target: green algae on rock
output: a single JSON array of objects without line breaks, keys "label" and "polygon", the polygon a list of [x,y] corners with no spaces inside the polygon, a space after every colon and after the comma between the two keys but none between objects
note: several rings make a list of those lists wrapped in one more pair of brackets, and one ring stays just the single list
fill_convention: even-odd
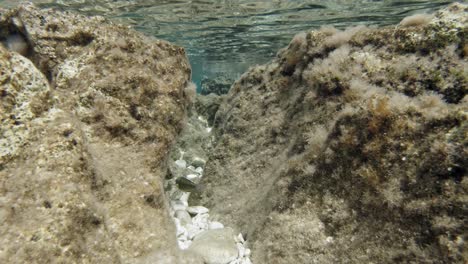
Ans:
[{"label": "green algae on rock", "polygon": [[186,86],[190,87],[190,67],[183,49],[167,42],[148,38],[126,27],[113,24],[100,17],[88,17],[51,10],[41,10],[28,3],[11,10],[0,10],[0,40],[6,40],[12,35],[21,35],[29,46],[25,57],[0,46],[0,87],[1,146],[0,159],[0,263],[200,263],[195,256],[188,258],[177,250],[174,225],[169,215],[163,189],[163,180],[167,170],[166,161],[169,148],[181,129],[189,100]]},{"label": "green algae on rock", "polygon": [[428,18],[411,18],[396,26],[380,28],[357,27],[341,31],[331,28],[299,34],[268,64],[252,68],[236,82],[219,108],[214,123],[215,142],[208,159],[202,183],[207,187],[199,197],[191,196],[193,203],[204,205],[225,224],[247,233],[253,254],[253,261],[257,263],[385,263],[405,262],[432,263],[464,263],[468,260],[467,233],[468,178],[466,174],[468,153],[467,122],[468,101],[466,96],[468,80],[466,49],[468,6],[460,4],[454,4]]}]

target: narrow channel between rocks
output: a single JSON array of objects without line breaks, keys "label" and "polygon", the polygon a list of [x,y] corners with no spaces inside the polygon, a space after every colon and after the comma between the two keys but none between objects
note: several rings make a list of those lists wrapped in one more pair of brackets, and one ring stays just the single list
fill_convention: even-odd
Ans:
[{"label": "narrow channel between rocks", "polygon": [[[195,105],[189,114],[186,126],[171,152],[169,160],[169,171],[165,183],[166,197],[170,198],[170,213],[175,223],[177,231],[176,235],[179,248],[190,251],[202,257],[206,263],[218,264],[250,264],[250,250],[247,243],[242,234],[223,224],[210,216],[209,208],[196,204],[189,204],[189,195],[196,195],[204,191],[204,186],[200,185],[200,181],[203,176],[204,168],[207,158],[206,152],[212,147],[212,129],[210,125],[212,119],[206,110],[207,117],[199,114]],[[198,110],[200,110],[201,101],[211,100],[210,105],[219,100],[219,96],[209,96],[197,95]]]}]

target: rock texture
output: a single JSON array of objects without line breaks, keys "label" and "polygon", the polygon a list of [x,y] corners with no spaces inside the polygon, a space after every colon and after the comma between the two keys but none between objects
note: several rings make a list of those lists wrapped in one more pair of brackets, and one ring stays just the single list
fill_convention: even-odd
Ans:
[{"label": "rock texture", "polygon": [[12,10],[0,10],[0,39],[6,47],[19,47],[11,50],[0,46],[0,223],[0,263],[198,263],[196,258],[186,258],[177,250],[174,224],[170,217],[164,197],[163,182],[167,169],[166,162],[169,148],[181,129],[188,103],[187,92],[191,71],[184,50],[167,42],[148,38],[125,27],[113,24],[98,17],[88,18],[73,14],[39,9],[27,4]]},{"label": "rock texture", "polygon": [[203,256],[205,263],[210,264],[227,264],[234,260],[238,257],[238,250],[234,241],[235,236],[232,229],[228,228],[223,228],[221,229],[217,229],[204,231],[196,236],[189,250],[197,253]]},{"label": "rock texture", "polygon": [[222,95],[228,93],[229,90],[234,81],[234,80],[227,75],[220,75],[213,78],[211,78],[205,77],[201,82],[201,89],[200,93],[203,95],[208,95],[212,93],[218,95]]},{"label": "rock texture", "polygon": [[398,25],[379,29],[360,27],[340,31],[328,28],[297,35],[286,48],[280,51],[276,59],[269,64],[252,68],[235,83],[216,114],[215,124],[216,142],[207,162],[202,182],[206,191],[198,197],[192,193],[193,204],[202,204],[210,209],[211,215],[247,234],[247,240],[251,245],[254,263],[466,263],[468,259],[467,232],[468,179],[466,175],[468,153],[467,122],[468,101],[466,96],[468,80],[467,5],[455,4],[431,16],[426,15],[407,18]]}]

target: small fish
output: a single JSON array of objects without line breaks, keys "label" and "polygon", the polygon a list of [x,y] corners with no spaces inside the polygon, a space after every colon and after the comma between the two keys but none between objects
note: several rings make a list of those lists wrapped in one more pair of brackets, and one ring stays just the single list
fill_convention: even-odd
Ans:
[{"label": "small fish", "polygon": [[179,189],[185,192],[200,192],[204,189],[203,188],[200,184],[196,184],[196,183],[184,177],[180,177],[176,179],[176,183]]}]

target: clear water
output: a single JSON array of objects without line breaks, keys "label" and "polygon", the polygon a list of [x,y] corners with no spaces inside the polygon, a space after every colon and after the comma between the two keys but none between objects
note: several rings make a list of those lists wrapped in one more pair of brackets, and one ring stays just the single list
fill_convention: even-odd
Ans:
[{"label": "clear water", "polygon": [[[332,25],[339,28],[363,24],[367,25],[380,26],[398,23],[403,17],[416,13],[432,12],[455,1],[439,0],[426,1],[418,0],[407,1],[403,0],[278,0],[262,1],[240,0],[46,0],[31,0],[42,7],[53,7],[65,10],[73,10],[83,14],[103,16],[130,25],[146,34],[171,41],[186,48],[193,68],[193,79],[199,86],[202,78],[223,75],[236,78],[250,66],[263,63],[273,58],[278,49],[285,46],[296,33],[327,25]],[[12,7],[18,4],[19,0],[0,0],[0,7]]]}]

